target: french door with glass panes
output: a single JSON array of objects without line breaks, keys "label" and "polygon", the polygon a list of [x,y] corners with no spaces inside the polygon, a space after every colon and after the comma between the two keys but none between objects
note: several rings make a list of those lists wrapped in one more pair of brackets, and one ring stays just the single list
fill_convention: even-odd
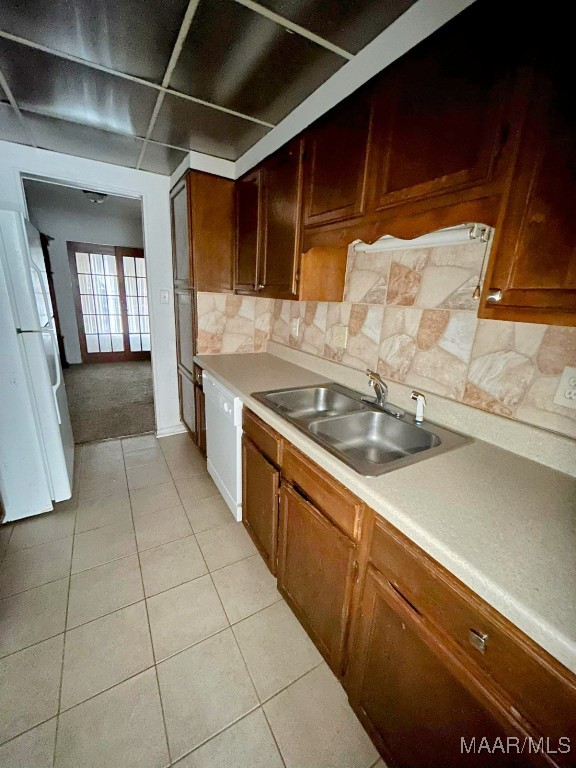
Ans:
[{"label": "french door with glass panes", "polygon": [[68,250],[78,323],[82,358],[84,362],[107,362],[146,359],[150,357],[150,339],[146,269],[143,250],[136,248],[118,247],[68,241]]}]

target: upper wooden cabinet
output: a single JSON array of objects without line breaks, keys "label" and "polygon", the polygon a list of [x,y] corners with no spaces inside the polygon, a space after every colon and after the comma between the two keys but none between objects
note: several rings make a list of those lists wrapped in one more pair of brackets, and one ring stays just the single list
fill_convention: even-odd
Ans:
[{"label": "upper wooden cabinet", "polygon": [[236,181],[236,253],[235,286],[236,291],[240,293],[258,293],[259,287],[259,266],[262,253],[263,240],[262,170],[258,169]]},{"label": "upper wooden cabinet", "polygon": [[367,155],[369,137],[371,106],[369,91],[363,89],[336,106],[305,133],[304,172],[304,225],[311,226],[335,222],[359,215],[364,209]]},{"label": "upper wooden cabinet", "polygon": [[484,285],[479,315],[485,318],[576,326],[576,218],[574,214],[576,196],[576,113],[572,81],[568,82],[567,71],[551,79],[547,76],[535,77],[515,168],[510,177],[509,189],[500,213]]},{"label": "upper wooden cabinet", "polygon": [[172,212],[174,283],[180,287],[193,287],[200,291],[213,292],[231,292],[233,288],[234,201],[234,182],[199,171],[191,171],[176,185],[171,194]]}]

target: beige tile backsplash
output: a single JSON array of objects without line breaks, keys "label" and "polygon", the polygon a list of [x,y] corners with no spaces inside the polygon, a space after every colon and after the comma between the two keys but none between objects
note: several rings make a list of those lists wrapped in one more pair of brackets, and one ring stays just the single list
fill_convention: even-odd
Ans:
[{"label": "beige tile backsplash", "polygon": [[[384,377],[512,419],[576,437],[576,410],[556,405],[553,401],[564,366],[576,366],[576,328],[477,319],[477,303],[472,296],[480,271],[484,252],[483,243],[364,254],[349,252],[344,303],[298,302],[198,293],[199,354],[264,351],[267,339],[357,369],[376,368]],[[349,329],[346,350],[336,347],[333,333],[338,325]],[[291,334],[291,320],[300,317],[300,329],[297,338]]]}]

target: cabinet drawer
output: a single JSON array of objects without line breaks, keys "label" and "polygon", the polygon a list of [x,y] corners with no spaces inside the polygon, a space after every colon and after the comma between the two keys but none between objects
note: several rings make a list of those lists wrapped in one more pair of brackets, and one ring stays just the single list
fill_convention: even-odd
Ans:
[{"label": "cabinet drawer", "polygon": [[362,502],[349,491],[338,483],[333,477],[325,473],[315,464],[291,445],[287,444],[285,448],[282,464],[283,477],[299,488],[303,493],[310,500],[351,539],[358,541],[361,532],[362,514],[364,508]]},{"label": "cabinet drawer", "polygon": [[280,435],[252,412],[245,408],[243,412],[243,431],[265,456],[278,467],[281,463],[283,442]]},{"label": "cabinet drawer", "polygon": [[[469,661],[488,675],[514,704],[514,708],[543,735],[553,740],[563,736],[571,737],[571,744],[576,745],[576,726],[573,715],[576,710],[576,681],[573,675],[439,565],[377,516],[369,556],[371,562],[412,605],[422,615],[459,647]],[[570,764],[570,755],[556,755],[559,765]]]}]

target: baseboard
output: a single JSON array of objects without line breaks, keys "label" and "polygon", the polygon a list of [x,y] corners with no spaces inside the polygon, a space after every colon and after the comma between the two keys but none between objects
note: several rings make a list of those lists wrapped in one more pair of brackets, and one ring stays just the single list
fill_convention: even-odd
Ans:
[{"label": "baseboard", "polygon": [[156,437],[159,438],[182,433],[187,432],[186,427],[181,423],[169,427],[165,427],[156,430]]}]

